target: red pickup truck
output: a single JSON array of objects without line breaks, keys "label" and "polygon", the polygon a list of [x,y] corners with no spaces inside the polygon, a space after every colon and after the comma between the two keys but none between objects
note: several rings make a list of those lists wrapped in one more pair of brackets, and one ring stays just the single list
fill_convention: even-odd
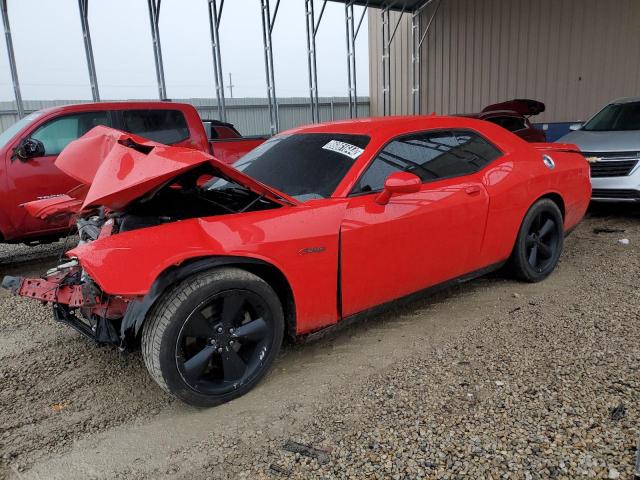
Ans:
[{"label": "red pickup truck", "polygon": [[168,102],[104,102],[59,106],[34,112],[20,120],[0,134],[0,241],[13,243],[18,242],[33,244],[57,239],[68,231],[68,218],[61,218],[56,221],[44,220],[31,216],[21,205],[30,201],[62,195],[76,187],[78,182],[57,169],[54,163],[59,153],[72,141],[80,137],[97,125],[102,125],[133,133],[145,138],[168,145],[186,147],[209,152],[225,163],[232,163],[244,154],[264,141],[266,137],[244,137],[230,124],[217,121],[202,121],[194,107],[188,104]]}]

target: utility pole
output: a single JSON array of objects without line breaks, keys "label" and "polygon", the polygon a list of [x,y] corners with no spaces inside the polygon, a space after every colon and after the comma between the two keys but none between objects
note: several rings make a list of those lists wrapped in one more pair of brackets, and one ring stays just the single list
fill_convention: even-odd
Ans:
[{"label": "utility pole", "polygon": [[228,87],[230,91],[230,98],[233,98],[233,88],[234,86],[232,82],[232,75],[230,71],[229,74],[229,83]]}]

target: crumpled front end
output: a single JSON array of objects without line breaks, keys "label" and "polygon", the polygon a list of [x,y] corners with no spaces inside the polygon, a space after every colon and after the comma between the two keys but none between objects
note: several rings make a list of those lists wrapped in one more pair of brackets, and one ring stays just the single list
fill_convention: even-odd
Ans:
[{"label": "crumpled front end", "polygon": [[[15,294],[34,300],[52,304],[55,320],[68,325],[87,337],[101,344],[112,344],[122,348],[124,339],[120,334],[120,324],[132,298],[105,294],[83,269],[77,259],[72,258],[49,270],[40,278],[29,278],[10,276],[4,276],[1,286]],[[84,220],[78,221],[82,229],[80,235],[80,244],[97,239],[101,235],[108,235],[112,225],[103,225],[100,229]]]},{"label": "crumpled front end", "polygon": [[[56,161],[56,166],[83,184],[64,196],[30,202],[23,205],[31,215],[44,219],[55,218],[65,215],[74,220],[80,238],[78,246],[66,253],[67,259],[40,278],[5,277],[1,286],[21,296],[53,305],[55,319],[70,326],[99,343],[113,344],[123,348],[139,331],[128,322],[149,290],[127,291],[126,269],[134,269],[126,252],[131,253],[132,244],[136,245],[134,256],[143,255],[149,248],[158,253],[165,242],[149,232],[154,227],[179,224],[184,237],[182,246],[192,257],[199,251],[211,253],[199,244],[203,243],[202,230],[192,228],[198,223],[197,219],[270,210],[296,204],[295,200],[258,182],[204,153],[189,149],[162,145],[106,127],[96,127],[80,139],[70,143]],[[129,276],[136,279],[147,273],[139,268]],[[222,181],[226,188],[211,188],[214,181]]]}]

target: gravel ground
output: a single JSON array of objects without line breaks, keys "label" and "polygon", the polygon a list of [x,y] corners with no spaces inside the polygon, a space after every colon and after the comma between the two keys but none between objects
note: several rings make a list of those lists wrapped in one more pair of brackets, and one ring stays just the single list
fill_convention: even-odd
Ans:
[{"label": "gravel ground", "polygon": [[36,263],[50,259],[59,257],[65,250],[65,244],[69,248],[78,243],[78,237],[74,234],[55,242],[32,246],[27,246],[23,244],[0,244],[0,266],[7,267],[13,267],[27,263]]},{"label": "gravel ground", "polygon": [[[0,341],[0,475],[30,478],[165,478],[190,479],[223,478],[506,478],[519,479],[576,478],[633,479],[640,432],[640,210],[607,207],[595,210],[567,240],[558,271],[540,285],[521,284],[495,275],[376,318],[316,344],[286,349],[273,372],[256,391],[223,407],[197,412],[167,398],[149,380],[138,354],[118,359],[111,349],[96,349],[73,333],[43,320],[50,312],[42,306],[4,295],[0,297],[0,324],[4,339]],[[70,474],[81,460],[88,462],[83,474]],[[128,459],[125,453],[137,447],[140,452]],[[599,227],[616,231],[594,233]]]},{"label": "gravel ground", "polygon": [[[568,288],[541,295],[520,295],[514,298],[512,310],[504,315],[493,317],[429,355],[413,355],[372,377],[353,395],[319,414],[295,439],[331,453],[325,466],[287,453],[275,443],[252,472],[265,472],[272,464],[298,478],[335,476],[357,478],[363,474],[378,478],[413,478],[417,477],[458,478],[467,475],[473,478],[632,478],[637,443],[640,438],[640,307],[638,247],[625,250],[611,243],[602,250],[617,250],[617,261],[593,265],[591,257],[577,258],[577,252],[567,255],[563,262],[574,262],[582,279]],[[605,251],[595,252],[604,261]]]}]

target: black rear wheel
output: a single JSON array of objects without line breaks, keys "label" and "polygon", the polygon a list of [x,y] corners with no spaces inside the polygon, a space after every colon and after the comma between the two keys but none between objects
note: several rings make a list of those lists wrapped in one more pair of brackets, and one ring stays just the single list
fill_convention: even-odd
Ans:
[{"label": "black rear wheel", "polygon": [[555,268],[562,252],[564,233],[562,215],[556,203],[549,199],[542,199],[535,203],[527,213],[522,223],[511,258],[511,265],[514,272],[520,279],[530,282],[538,282],[547,277]]},{"label": "black rear wheel", "polygon": [[198,406],[210,406],[222,403],[242,395],[255,386],[268,370],[276,356],[283,338],[284,323],[281,305],[276,294],[266,282],[251,273],[235,268],[221,268],[187,279],[163,297],[144,325],[142,341],[144,359],[151,375],[162,388],[186,402]]}]

